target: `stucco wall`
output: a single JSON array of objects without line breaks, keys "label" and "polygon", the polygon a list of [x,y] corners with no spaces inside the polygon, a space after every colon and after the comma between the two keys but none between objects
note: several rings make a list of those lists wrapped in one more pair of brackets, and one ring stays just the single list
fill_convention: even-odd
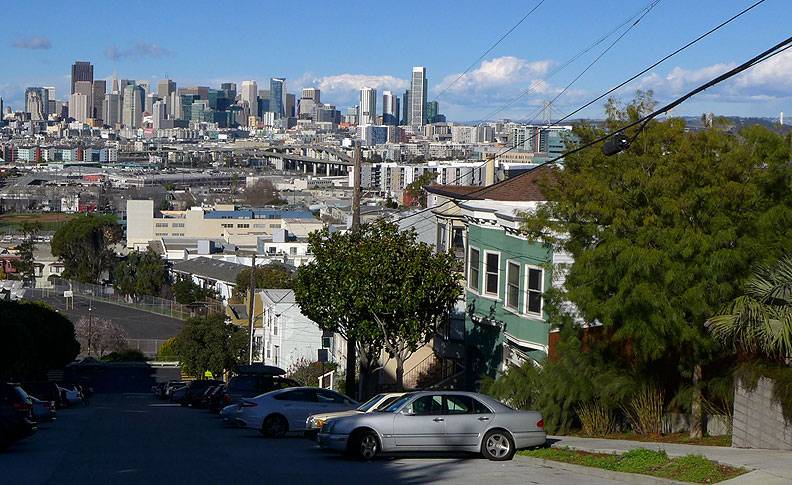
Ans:
[{"label": "stucco wall", "polygon": [[772,402],[773,382],[765,378],[761,378],[755,390],[751,391],[738,384],[735,392],[732,446],[742,448],[754,448],[792,450],[792,427],[784,421],[780,404]]}]

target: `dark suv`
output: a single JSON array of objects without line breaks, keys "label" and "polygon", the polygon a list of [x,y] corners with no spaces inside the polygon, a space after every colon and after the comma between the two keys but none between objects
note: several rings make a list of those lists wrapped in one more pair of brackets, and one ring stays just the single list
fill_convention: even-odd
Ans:
[{"label": "dark suv", "polygon": [[37,428],[33,415],[33,406],[32,401],[19,384],[4,383],[0,385],[0,448],[5,447],[18,440],[29,436],[36,432]]},{"label": "dark suv", "polygon": [[183,398],[177,401],[182,405],[185,406],[193,405],[194,406],[198,404],[206,391],[210,387],[222,384],[224,381],[208,379],[206,380],[196,380],[188,383],[186,387],[186,391]]}]

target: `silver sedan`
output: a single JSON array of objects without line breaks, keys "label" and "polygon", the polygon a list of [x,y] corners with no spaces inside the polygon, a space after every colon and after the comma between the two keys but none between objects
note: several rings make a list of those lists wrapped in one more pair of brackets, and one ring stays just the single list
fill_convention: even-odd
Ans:
[{"label": "silver sedan", "polygon": [[479,452],[488,459],[498,461],[511,459],[517,449],[543,445],[546,440],[543,418],[540,413],[532,411],[517,411],[486,395],[468,392],[442,391],[421,391],[404,395],[381,412],[344,417],[329,420],[319,433],[319,443],[322,448],[349,453],[366,460],[372,459],[381,453],[408,451],[462,451]]}]

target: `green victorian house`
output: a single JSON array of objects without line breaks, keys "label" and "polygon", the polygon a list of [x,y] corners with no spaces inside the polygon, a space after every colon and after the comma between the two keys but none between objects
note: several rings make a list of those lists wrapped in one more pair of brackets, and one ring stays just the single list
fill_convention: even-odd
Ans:
[{"label": "green victorian house", "polygon": [[545,292],[552,287],[563,285],[563,265],[571,262],[569,256],[539,242],[529,241],[520,231],[522,213],[533,210],[544,200],[539,181],[551,181],[552,171],[548,168],[541,168],[483,188],[434,185],[427,188],[429,206],[433,206],[438,228],[438,247],[451,248],[464,259],[465,297],[465,366],[468,371],[469,384],[482,375],[494,375],[510,365],[520,365],[530,360],[539,365],[548,357],[551,325],[546,321]]}]

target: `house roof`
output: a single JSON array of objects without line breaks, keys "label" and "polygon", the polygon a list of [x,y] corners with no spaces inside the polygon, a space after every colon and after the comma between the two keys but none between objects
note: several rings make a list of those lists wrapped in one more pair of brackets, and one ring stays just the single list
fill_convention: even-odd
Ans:
[{"label": "house roof", "polygon": [[433,185],[426,188],[428,192],[447,196],[458,199],[471,200],[480,199],[506,201],[543,201],[547,200],[540,187],[541,183],[551,184],[556,180],[551,165],[544,165],[487,187],[446,185]]},{"label": "house roof", "polygon": [[263,289],[259,291],[263,294],[263,296],[275,304],[284,303],[292,304],[296,302],[294,295],[294,291],[290,289]]},{"label": "house roof", "polygon": [[240,264],[206,257],[198,257],[198,258],[175,262],[173,266],[173,271],[206,277],[216,280],[235,284],[237,275],[248,266]]}]

